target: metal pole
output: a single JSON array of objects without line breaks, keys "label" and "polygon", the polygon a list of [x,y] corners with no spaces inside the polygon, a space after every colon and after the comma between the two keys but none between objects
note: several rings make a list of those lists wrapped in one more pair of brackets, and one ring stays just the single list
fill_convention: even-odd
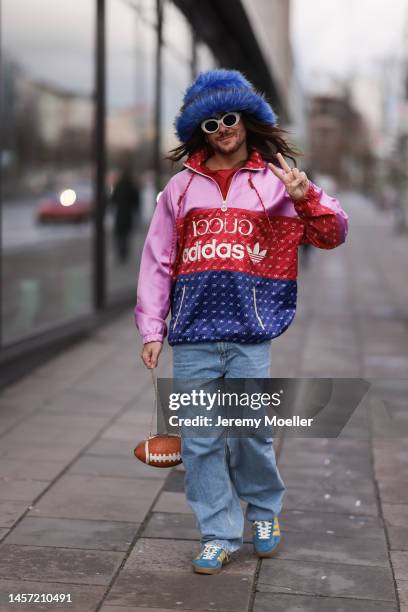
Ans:
[{"label": "metal pole", "polygon": [[[0,165],[0,353],[3,342],[3,287],[4,280],[3,267],[3,248],[2,244],[3,224],[2,216],[3,217],[2,191],[3,193],[2,184],[2,169]],[[1,29],[2,21],[2,15],[1,10],[2,6],[0,1],[0,82],[3,78],[2,69],[3,68],[2,59],[2,41],[1,37],[2,27]],[[1,138],[0,145],[0,154],[2,154],[4,144]],[[3,97],[0,93],[0,105],[5,102]],[[0,118],[4,109],[0,106]],[[2,136],[2,130],[0,133]]]},{"label": "metal pole", "polygon": [[155,173],[156,192],[160,191],[161,187],[162,172],[161,153],[161,108],[162,86],[162,57],[163,35],[163,0],[156,0],[157,26],[156,50],[155,83],[155,111],[154,115],[155,127],[155,136],[153,152]]},{"label": "metal pole", "polygon": [[106,47],[105,32],[105,0],[97,0],[96,33],[95,113],[95,143],[94,157],[96,166],[95,181],[95,201],[94,234],[94,304],[95,310],[100,310],[105,306],[106,298],[106,246],[104,222],[104,218],[106,203],[106,146],[105,131],[106,97],[105,51]]}]

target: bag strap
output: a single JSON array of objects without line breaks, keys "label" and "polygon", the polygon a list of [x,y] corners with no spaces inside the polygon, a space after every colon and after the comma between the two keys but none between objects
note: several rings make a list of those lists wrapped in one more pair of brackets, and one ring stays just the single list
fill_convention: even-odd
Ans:
[{"label": "bag strap", "polygon": [[149,436],[150,437],[152,436],[152,432],[154,417],[155,413],[157,416],[158,402],[158,398],[157,377],[155,372],[155,368],[151,368],[150,370],[152,378],[152,381],[154,389],[154,400],[152,413],[150,425]]}]

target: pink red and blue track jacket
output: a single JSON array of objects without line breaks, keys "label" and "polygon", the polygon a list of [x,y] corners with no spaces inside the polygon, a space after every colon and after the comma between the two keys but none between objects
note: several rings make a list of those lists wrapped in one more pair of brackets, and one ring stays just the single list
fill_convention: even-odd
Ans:
[{"label": "pink red and blue track jacket", "polygon": [[[204,152],[197,152],[185,162],[185,169],[173,176],[160,195],[149,229],[142,254],[135,311],[135,321],[144,343],[155,340],[162,341],[167,335],[169,344],[221,341],[257,343],[279,336],[287,329],[295,316],[297,291],[297,257],[299,245],[308,243],[322,249],[331,249],[345,242],[348,228],[348,217],[338,202],[312,183],[304,199],[293,201],[282,182],[275,176],[257,151],[253,151],[245,165],[237,170],[233,177],[225,201],[216,181],[199,170],[204,159]],[[171,320],[167,329],[166,318],[171,309]]]}]

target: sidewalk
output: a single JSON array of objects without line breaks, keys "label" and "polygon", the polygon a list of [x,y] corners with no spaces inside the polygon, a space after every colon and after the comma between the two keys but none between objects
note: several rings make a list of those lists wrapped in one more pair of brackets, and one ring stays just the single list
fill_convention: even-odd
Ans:
[{"label": "sidewalk", "polygon": [[[276,557],[262,561],[254,558],[248,530],[245,544],[237,559],[218,575],[209,577],[192,574],[191,557],[199,550],[194,518],[184,499],[182,466],[170,471],[145,466],[132,457],[133,448],[149,431],[153,397],[151,377],[139,360],[140,351],[131,312],[5,390],[0,397],[0,611],[68,609],[77,612],[169,612],[174,610],[232,612],[408,612],[408,438],[380,438],[385,423],[377,410],[358,410],[339,439],[288,439],[273,442],[279,454],[279,465],[287,488],[281,520],[283,543]],[[348,194],[341,199],[352,220],[349,243],[333,251],[313,251],[309,269],[300,272],[298,315],[289,330],[273,342],[272,370],[275,377],[304,376],[382,379],[389,392],[388,414],[395,422],[407,425],[408,347],[408,285],[405,281],[408,237],[393,235],[388,218],[379,216],[360,196]],[[73,604],[8,604],[8,593],[70,593]],[[171,351],[167,345],[161,356],[158,376],[171,376]],[[367,426],[375,432],[374,439],[368,440]]]}]

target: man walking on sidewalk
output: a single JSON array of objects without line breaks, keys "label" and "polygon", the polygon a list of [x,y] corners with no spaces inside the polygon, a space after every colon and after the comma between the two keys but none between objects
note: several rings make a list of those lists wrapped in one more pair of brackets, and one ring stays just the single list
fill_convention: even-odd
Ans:
[{"label": "man walking on sidewalk", "polygon": [[[347,232],[347,216],[336,199],[330,197],[310,181],[304,172],[287,164],[284,156],[296,163],[294,156],[298,154],[285,139],[286,132],[277,126],[277,117],[267,101],[239,71],[219,69],[200,74],[186,92],[175,126],[181,144],[169,156],[174,162],[186,157],[183,170],[172,177],[161,194],[148,231],[141,262],[135,320],[143,339],[142,359],[147,368],[156,368],[165,336],[173,349],[173,377],[183,379],[228,377],[235,378],[270,377],[271,339],[283,333],[294,319],[296,304],[297,251],[300,244],[309,244],[329,250],[344,242]],[[182,438],[182,457],[186,472],[185,483],[186,497],[196,516],[201,535],[202,551],[192,562],[196,573],[217,573],[242,544],[244,524],[240,500],[247,502],[247,518],[252,522],[255,553],[262,557],[272,556],[280,540],[279,517],[285,488],[277,466],[271,437],[220,437]],[[169,329],[164,322],[171,308]]]}]

